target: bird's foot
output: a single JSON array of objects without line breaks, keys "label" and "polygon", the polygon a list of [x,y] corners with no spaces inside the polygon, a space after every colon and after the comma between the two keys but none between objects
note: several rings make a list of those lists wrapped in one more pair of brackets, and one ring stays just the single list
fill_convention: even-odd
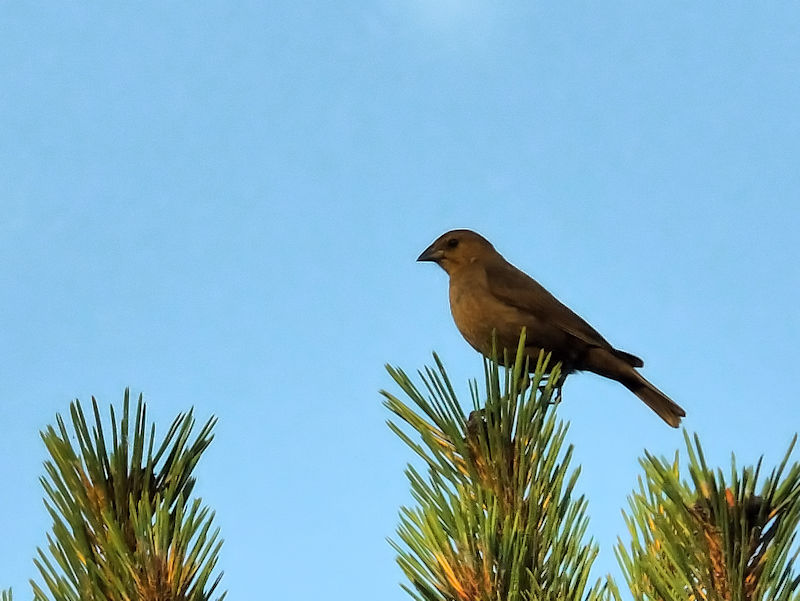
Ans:
[{"label": "bird's foot", "polygon": [[[562,397],[561,388],[559,387],[551,394],[547,404],[550,405],[555,405],[561,403]],[[538,392],[542,395],[546,394],[547,390],[547,385],[545,384],[538,387]]]},{"label": "bird's foot", "polygon": [[549,387],[550,389],[550,397],[548,404],[552,405],[559,404],[562,400],[562,390],[566,377],[559,377],[551,386],[549,378],[541,383],[538,388],[539,393],[543,395],[547,393]]}]

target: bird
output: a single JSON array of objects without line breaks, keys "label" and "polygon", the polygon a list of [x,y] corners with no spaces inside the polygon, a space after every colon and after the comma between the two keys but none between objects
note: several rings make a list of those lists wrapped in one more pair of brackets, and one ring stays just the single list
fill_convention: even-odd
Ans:
[{"label": "bird", "polygon": [[418,256],[417,261],[437,263],[449,275],[449,299],[452,316],[460,333],[475,350],[488,357],[492,355],[493,339],[501,356],[505,348],[513,353],[517,348],[522,329],[526,330],[525,353],[530,359],[530,365],[535,365],[541,350],[551,353],[552,360],[561,363],[564,377],[574,372],[588,371],[618,382],[632,392],[669,425],[677,429],[686,411],[636,371],[645,364],[639,357],[613,347],[600,333],[528,275],[507,261],[486,238],[469,229],[454,229],[440,236]]}]

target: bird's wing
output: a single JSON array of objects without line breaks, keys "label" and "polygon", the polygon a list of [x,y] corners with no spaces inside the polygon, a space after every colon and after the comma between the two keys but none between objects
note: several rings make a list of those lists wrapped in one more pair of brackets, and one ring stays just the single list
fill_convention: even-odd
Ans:
[{"label": "bird's wing", "polygon": [[533,316],[542,322],[551,325],[576,338],[590,345],[612,350],[610,343],[584,320],[557,299],[532,278],[504,260],[502,264],[491,264],[486,266],[487,277],[491,293],[501,301]]}]

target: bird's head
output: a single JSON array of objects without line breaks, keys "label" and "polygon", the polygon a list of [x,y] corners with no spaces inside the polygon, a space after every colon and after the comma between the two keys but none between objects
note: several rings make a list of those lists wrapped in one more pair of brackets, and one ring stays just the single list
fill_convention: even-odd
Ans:
[{"label": "bird's head", "polygon": [[449,231],[442,235],[420,254],[417,261],[426,261],[435,262],[449,274],[464,266],[474,262],[479,259],[496,253],[490,242],[474,231],[463,229]]}]

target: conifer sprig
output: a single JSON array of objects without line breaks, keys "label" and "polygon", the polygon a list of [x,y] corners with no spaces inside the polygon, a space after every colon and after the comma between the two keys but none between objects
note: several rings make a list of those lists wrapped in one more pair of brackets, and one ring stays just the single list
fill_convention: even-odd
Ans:
[{"label": "conifer sprig", "polygon": [[71,431],[60,415],[41,435],[51,457],[45,464],[46,477],[40,478],[46,493],[45,505],[53,521],[52,534],[48,536],[47,552],[39,548],[36,562],[45,586],[32,582],[35,600],[63,601],[209,601],[223,576],[214,574],[222,541],[212,524],[214,514],[192,495],[195,482],[192,473],[201,455],[213,439],[214,417],[208,421],[191,441],[195,420],[191,411],[176,418],[160,443],[156,439],[154,424],[147,430],[145,406],[140,395],[132,425],[130,418],[130,394],[126,389],[119,423],[113,405],[110,410],[110,424],[104,425],[96,399],[92,399],[94,423],[90,426],[79,400],[70,404]]},{"label": "conifer sprig", "polygon": [[471,382],[472,413],[465,415],[440,359],[434,354],[435,368],[427,368],[419,374],[428,395],[423,394],[402,370],[386,366],[409,402],[384,391],[385,404],[407,427],[390,420],[389,427],[424,460],[425,470],[409,465],[406,471],[417,506],[401,508],[398,542],[392,543],[398,554],[398,562],[411,584],[403,587],[418,601],[541,600],[576,600],[604,598],[613,590],[599,582],[589,586],[589,571],[598,551],[595,543],[584,538],[588,522],[585,497],[573,493],[580,470],[571,468],[572,445],[564,445],[568,426],[555,417],[553,383],[558,381],[559,365],[548,372],[548,357],[540,356],[530,382],[524,356],[524,332],[514,362],[504,359],[509,368],[499,366],[497,360],[486,360],[484,386]]},{"label": "conifer sprig", "polygon": [[617,555],[635,599],[639,601],[658,599],[665,601],[707,600],[712,601],[786,601],[800,599],[800,579],[793,569],[798,553],[794,544],[800,516],[800,463],[788,464],[796,439],[796,435],[780,464],[760,484],[762,458],[755,465],[739,469],[733,456],[728,478],[721,470],[708,467],[698,436],[691,437],[684,431],[688,460],[689,480],[681,479],[677,452],[672,462],[646,452],[641,462],[645,476],[639,479],[639,488],[629,498],[630,508],[625,517],[632,539],[629,549],[619,542]]}]

